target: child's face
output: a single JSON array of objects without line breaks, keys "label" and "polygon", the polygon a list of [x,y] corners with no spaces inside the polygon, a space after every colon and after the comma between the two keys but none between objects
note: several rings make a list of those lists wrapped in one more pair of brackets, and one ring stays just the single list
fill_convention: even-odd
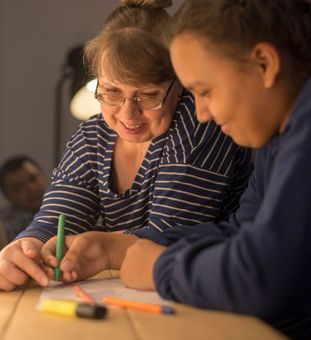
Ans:
[{"label": "child's face", "polygon": [[280,130],[283,117],[279,108],[275,106],[275,91],[263,85],[262,72],[257,65],[248,64],[244,68],[235,61],[216,53],[214,48],[208,49],[201,39],[190,33],[182,33],[175,38],[170,47],[170,51],[173,65],[180,80],[193,94],[195,98],[198,120],[204,122],[214,119],[221,127],[222,131],[232,137],[238,144],[257,148],[262,146],[275,134]]}]

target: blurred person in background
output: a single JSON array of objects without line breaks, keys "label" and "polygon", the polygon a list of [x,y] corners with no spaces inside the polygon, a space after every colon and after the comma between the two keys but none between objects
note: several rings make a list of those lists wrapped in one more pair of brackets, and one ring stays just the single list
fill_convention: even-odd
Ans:
[{"label": "blurred person in background", "polygon": [[33,160],[26,156],[18,156],[7,160],[0,166],[0,189],[7,202],[5,206],[0,207],[0,248],[14,239],[18,233],[25,229],[31,222],[35,214],[40,208],[43,198],[44,193],[47,188],[47,179],[39,165]]}]

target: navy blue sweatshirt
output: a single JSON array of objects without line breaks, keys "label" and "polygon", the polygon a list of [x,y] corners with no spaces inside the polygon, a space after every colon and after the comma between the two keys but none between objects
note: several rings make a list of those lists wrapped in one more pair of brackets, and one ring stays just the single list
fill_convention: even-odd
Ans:
[{"label": "navy blue sweatshirt", "polygon": [[223,222],[217,225],[211,222],[188,228],[173,228],[161,233],[151,233],[148,237],[159,243],[167,245],[173,244],[159,258],[153,271],[157,289],[162,297],[199,307],[253,315],[264,319],[296,339],[311,339],[311,78],[306,84],[294,107],[284,132],[271,140],[268,145],[257,151],[255,169],[248,186],[240,201],[240,207],[230,218],[229,222]]}]

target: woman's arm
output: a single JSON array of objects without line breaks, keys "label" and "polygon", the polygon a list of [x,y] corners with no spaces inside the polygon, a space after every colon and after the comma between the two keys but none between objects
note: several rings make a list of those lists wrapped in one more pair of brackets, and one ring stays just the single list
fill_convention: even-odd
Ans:
[{"label": "woman's arm", "polygon": [[98,192],[98,182],[94,170],[95,164],[97,167],[97,139],[92,135],[96,135],[97,121],[96,117],[86,122],[81,124],[79,128],[68,143],[60,164],[53,172],[52,177],[52,182],[47,192],[44,196],[43,202],[39,211],[30,225],[26,230],[19,234],[18,238],[23,237],[35,237],[45,242],[50,238],[57,234],[58,217],[62,213],[66,214],[66,234],[76,234],[90,230],[93,228],[97,221],[100,209],[100,200]]}]

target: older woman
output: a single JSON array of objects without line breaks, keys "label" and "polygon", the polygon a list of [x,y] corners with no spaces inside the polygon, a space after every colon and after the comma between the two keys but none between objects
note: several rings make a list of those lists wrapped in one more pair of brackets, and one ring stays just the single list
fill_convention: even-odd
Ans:
[{"label": "older woman", "polygon": [[[161,232],[169,227],[187,224],[191,226],[201,222],[223,219],[237,206],[239,197],[247,182],[250,170],[250,152],[234,144],[214,123],[200,124],[195,117],[194,101],[190,94],[184,90],[175,75],[166,46],[171,18],[164,9],[172,1],[153,1],[127,0],[111,14],[99,35],[86,45],[85,55],[98,82],[95,97],[100,101],[102,113],[91,118],[80,126],[67,145],[62,161],[53,173],[52,182],[39,212],[27,230],[19,235],[19,239],[1,252],[0,259],[0,282],[0,288],[9,290],[22,283],[29,274],[42,285],[47,283],[46,276],[33,260],[37,258],[42,245],[56,234],[59,213],[66,213],[66,234],[78,234],[97,229],[104,231],[125,231],[133,235],[114,233],[89,233],[66,238],[66,244],[81,253],[81,243],[96,246],[96,242],[112,242],[117,239],[122,241],[118,255],[121,261],[125,250],[138,236]],[[52,254],[55,247],[54,237],[44,247],[47,261],[53,268],[58,263]],[[84,278],[97,271],[89,266],[79,278]],[[62,280],[71,280],[79,277],[74,275],[64,275]],[[6,260],[6,267],[1,265]],[[10,257],[14,251],[14,258]]]}]

